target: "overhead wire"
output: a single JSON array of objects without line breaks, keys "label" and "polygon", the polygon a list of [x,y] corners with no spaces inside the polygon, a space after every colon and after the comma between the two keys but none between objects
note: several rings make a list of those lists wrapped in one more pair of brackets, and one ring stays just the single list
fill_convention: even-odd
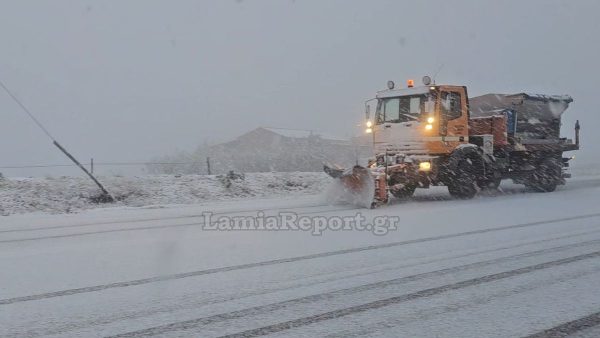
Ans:
[{"label": "overhead wire", "polygon": [[55,139],[45,127],[31,112],[10,90],[0,78],[0,85],[4,90],[22,109],[37,126],[53,141],[55,141]]}]

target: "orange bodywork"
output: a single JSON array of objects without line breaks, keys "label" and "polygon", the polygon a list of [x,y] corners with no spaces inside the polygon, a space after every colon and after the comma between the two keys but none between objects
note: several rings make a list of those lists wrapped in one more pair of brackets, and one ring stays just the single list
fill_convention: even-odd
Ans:
[{"label": "orange bodywork", "polygon": [[494,116],[485,117],[471,118],[469,121],[469,127],[470,135],[493,135],[493,145],[502,147],[508,145],[507,126],[507,117],[504,115],[492,115]]},{"label": "orange bodywork", "polygon": [[361,191],[364,187],[367,182],[372,179],[371,173],[370,173],[369,169],[359,166],[353,166],[351,174],[341,176],[340,179],[343,185],[348,189],[352,191]]},{"label": "orange bodywork", "polygon": [[438,87],[438,93],[445,92],[458,94],[461,98],[460,106],[462,111],[459,117],[451,119],[446,119],[441,113],[441,99],[438,97],[434,116],[435,122],[432,129],[427,130],[424,123],[423,125],[422,134],[425,141],[426,150],[428,155],[446,155],[451,153],[455,148],[461,144],[468,143],[469,129],[469,122],[467,95],[465,87],[459,86],[451,86],[443,85]]},{"label": "orange bodywork", "polygon": [[387,183],[386,175],[384,174],[375,178],[375,200],[376,200],[382,203],[386,203],[388,198]]}]

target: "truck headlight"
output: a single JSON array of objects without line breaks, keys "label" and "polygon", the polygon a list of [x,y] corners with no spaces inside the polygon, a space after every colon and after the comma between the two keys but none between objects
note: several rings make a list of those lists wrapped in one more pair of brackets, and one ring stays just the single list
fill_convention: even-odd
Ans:
[{"label": "truck headlight", "polygon": [[367,134],[372,133],[372,128],[367,128],[365,131]]},{"label": "truck headlight", "polygon": [[432,124],[426,124],[425,129],[428,130],[432,130],[433,127]]},{"label": "truck headlight", "polygon": [[369,119],[366,123],[367,128],[371,128],[372,127],[372,123]]},{"label": "truck headlight", "polygon": [[419,170],[422,171],[430,171],[431,169],[431,163],[429,162],[420,162],[419,165]]}]

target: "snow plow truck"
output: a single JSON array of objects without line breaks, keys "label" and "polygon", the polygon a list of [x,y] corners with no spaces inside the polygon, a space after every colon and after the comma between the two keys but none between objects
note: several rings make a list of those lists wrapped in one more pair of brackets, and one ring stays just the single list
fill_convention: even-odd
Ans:
[{"label": "snow plow truck", "polygon": [[[338,166],[325,165],[324,171],[341,182],[346,192],[364,195],[365,189],[372,190],[371,208],[387,203],[389,194],[399,198],[411,197],[416,188],[428,188],[432,186],[447,186],[449,193],[456,198],[467,199],[474,197],[481,189],[493,189],[498,187],[502,179],[510,179],[538,192],[553,192],[558,185],[565,184],[565,178],[569,177],[568,168],[570,157],[564,157],[564,152],[579,150],[579,120],[575,125],[575,141],[560,136],[561,116],[573,100],[569,95],[546,95],[522,93],[512,94],[490,94],[469,98],[466,86],[431,84],[431,79],[426,76],[423,80],[423,86],[414,86],[414,81],[409,80],[407,88],[397,89],[392,81],[388,81],[388,89],[378,92],[375,98],[366,101],[366,133],[371,134],[374,156],[369,159],[366,167],[361,166],[345,169]],[[370,116],[370,104],[373,100],[377,102],[374,116]]]}]

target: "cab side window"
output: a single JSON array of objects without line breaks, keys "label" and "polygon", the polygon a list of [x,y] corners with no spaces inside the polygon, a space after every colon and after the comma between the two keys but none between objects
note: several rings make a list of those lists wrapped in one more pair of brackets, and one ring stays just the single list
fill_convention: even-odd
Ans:
[{"label": "cab side window", "polygon": [[462,115],[461,97],[461,93],[451,92],[441,92],[441,107],[443,115],[445,116],[447,120],[452,120],[457,118]]}]

